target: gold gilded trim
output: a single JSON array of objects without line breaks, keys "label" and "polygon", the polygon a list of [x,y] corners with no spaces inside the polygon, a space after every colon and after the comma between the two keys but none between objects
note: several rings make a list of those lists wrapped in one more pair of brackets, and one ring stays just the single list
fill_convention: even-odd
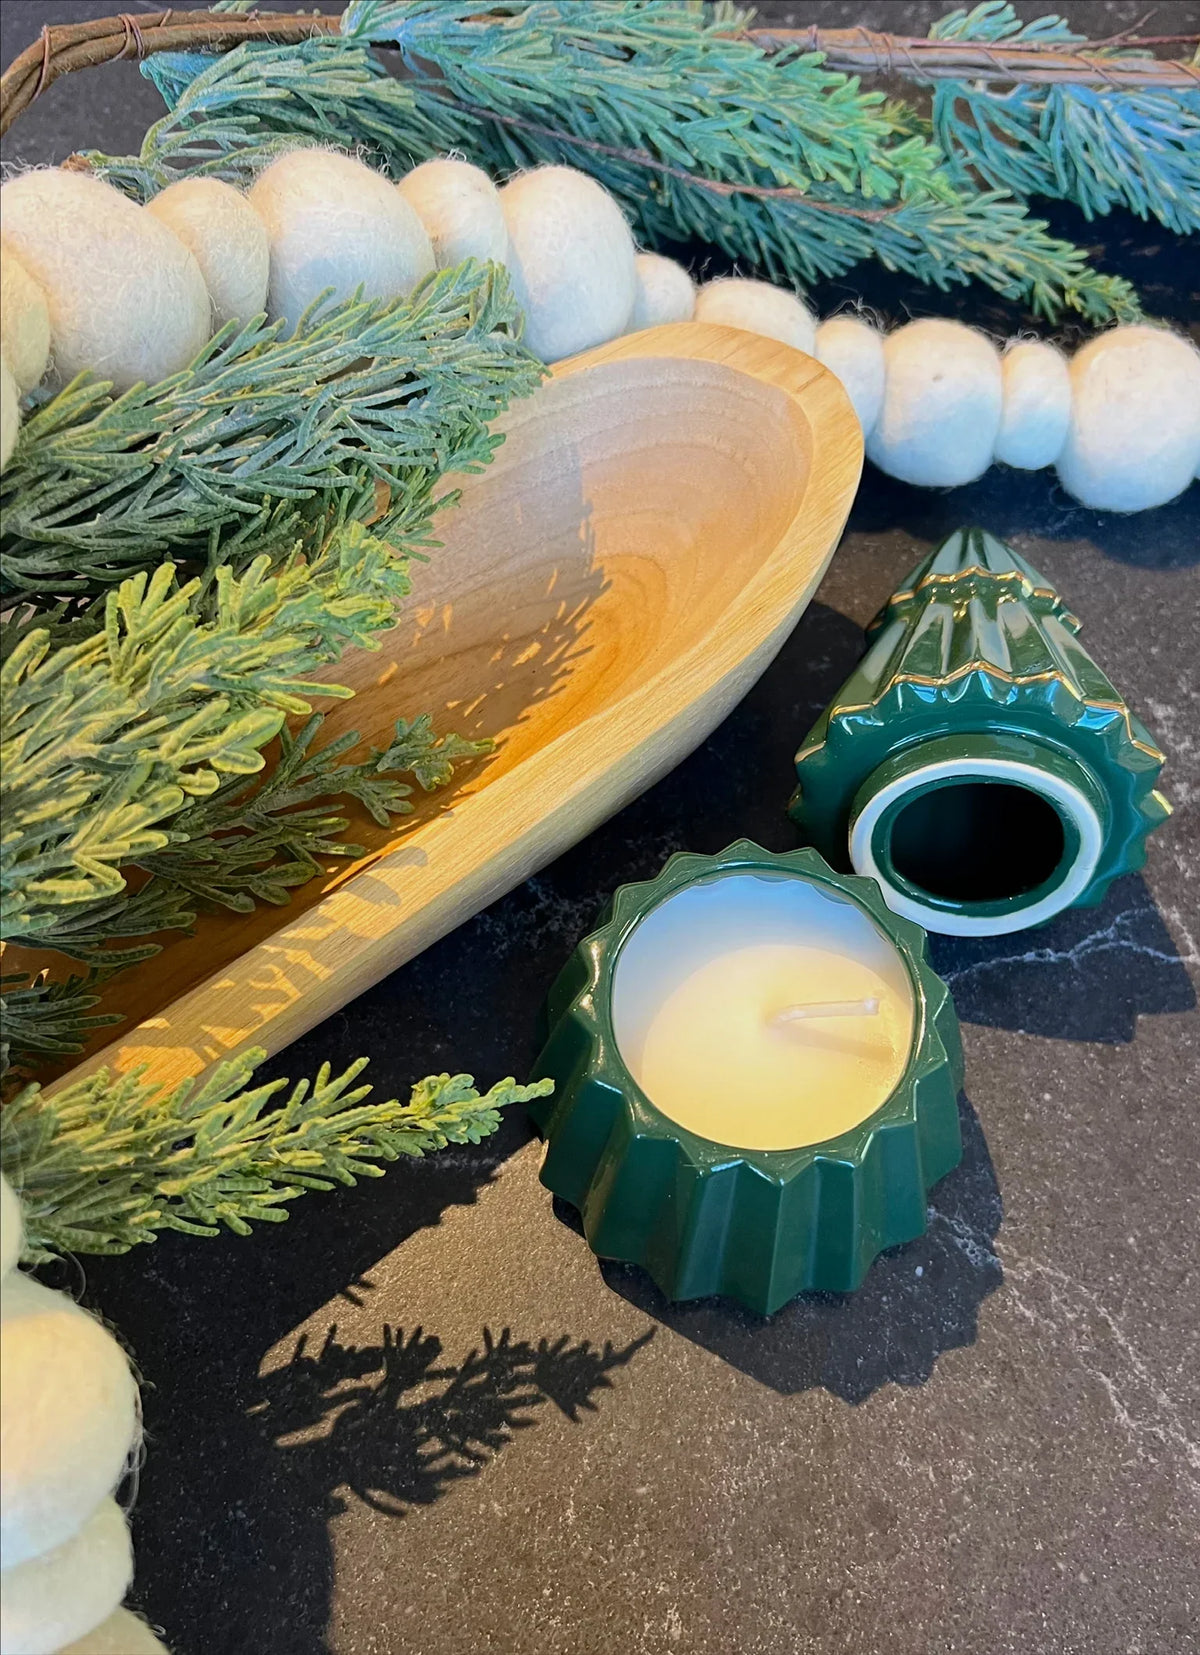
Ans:
[{"label": "gold gilded trim", "polygon": [[[936,676],[901,672],[889,680],[884,695],[895,685],[908,683],[937,689],[975,673],[981,673],[1016,687],[1043,682],[1055,681],[1085,708],[1116,713],[1122,717],[1130,744],[1161,764],[1165,764],[1165,754],[1151,744],[1140,739],[1133,731],[1131,711],[1123,702],[1090,699],[1080,694],[1063,674],[1052,670],[1019,676],[986,661],[974,660],[949,673]],[[858,705],[830,707],[828,718],[829,724],[836,718],[869,712],[880,704],[877,700]]]},{"label": "gold gilded trim", "polygon": [[930,572],[911,587],[894,593],[885,608],[908,601],[927,586],[949,584],[971,576],[979,576],[991,581],[1010,583],[1015,582],[1023,588],[1029,596],[1042,598],[1061,605],[1062,600],[1058,593],[1048,586],[1034,586],[1020,570],[994,571],[977,564],[950,572]]}]

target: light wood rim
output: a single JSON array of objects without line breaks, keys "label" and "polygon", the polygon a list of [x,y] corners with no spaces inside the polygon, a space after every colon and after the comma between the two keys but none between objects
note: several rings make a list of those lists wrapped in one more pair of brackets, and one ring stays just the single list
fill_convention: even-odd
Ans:
[{"label": "light wood rim", "polygon": [[[633,334],[562,363],[555,378],[586,373],[600,364],[634,358],[688,358],[723,364],[786,393],[806,422],[811,436],[811,470],[794,517],[769,556],[714,625],[659,674],[577,723],[463,802],[430,819],[261,942],[70,1070],[50,1091],[104,1068],[120,1072],[144,1065],[150,1079],[172,1084],[254,1045],[274,1054],[525,878],[639,793],[697,745],[768,664],[810,599],[835,549],[862,470],[862,441],[856,417],[841,384],[815,360],[771,339],[709,324],[686,323]],[[611,764],[597,772],[595,756],[607,749],[622,751],[620,785],[614,788]],[[621,730],[644,726],[646,735],[619,748]],[[723,709],[704,721],[712,703]]]}]

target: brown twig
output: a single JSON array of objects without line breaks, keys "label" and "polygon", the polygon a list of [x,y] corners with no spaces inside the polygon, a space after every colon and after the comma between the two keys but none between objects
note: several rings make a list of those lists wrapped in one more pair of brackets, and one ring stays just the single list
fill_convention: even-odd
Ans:
[{"label": "brown twig", "polygon": [[337,15],[233,14],[170,9],[133,18],[128,14],[71,25],[44,27],[38,40],[16,57],[0,79],[0,134],[7,132],[20,113],[56,79],[76,70],[128,58],[139,59],[163,51],[226,51],[248,40],[286,44],[339,32]]},{"label": "brown twig", "polygon": [[[805,29],[749,29],[745,34],[770,52],[795,48],[823,53],[829,67],[857,74],[897,74],[921,80],[948,78],[1031,84],[1081,84],[1139,89],[1200,88],[1200,66],[1192,62],[1135,56],[1105,56],[1103,42],[1086,42],[1068,50],[1052,43],[1026,42],[1011,45],[898,36],[862,28],[829,30],[812,27]],[[1127,37],[1121,41],[1122,50],[1145,48],[1157,43],[1200,45],[1200,35],[1155,38]]]},{"label": "brown twig", "polygon": [[[1200,68],[1194,63],[1156,58],[1104,55],[1105,42],[1085,43],[1069,51],[1034,42],[1011,45],[948,41],[893,35],[865,29],[824,30],[813,27],[806,30],[750,29],[747,36],[770,51],[799,48],[823,52],[831,67],[861,74],[896,73],[924,80],[947,77],[1026,83],[1068,83],[1168,89],[1200,87]],[[169,9],[136,17],[126,14],[73,25],[45,26],[38,41],[19,55],[0,79],[0,133],[6,132],[21,112],[57,78],[79,69],[165,51],[226,51],[248,40],[286,44],[340,33],[338,16],[251,12],[239,14]],[[1122,47],[1142,49],[1162,44],[1199,44],[1200,35],[1123,38]]]}]

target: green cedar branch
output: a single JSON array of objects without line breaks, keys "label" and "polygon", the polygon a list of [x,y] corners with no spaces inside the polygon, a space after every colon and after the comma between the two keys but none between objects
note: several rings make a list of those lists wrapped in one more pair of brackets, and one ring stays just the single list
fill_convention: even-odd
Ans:
[{"label": "green cedar branch", "polygon": [[347,696],[348,689],[312,680],[311,673],[350,645],[375,647],[378,632],[392,623],[396,575],[390,551],[353,522],[310,564],[300,559],[271,574],[265,555],[240,578],[218,569],[214,619],[197,618],[198,579],[179,587],[173,565],[128,579],[105,599],[104,630],[83,642],[51,651],[48,636],[34,631],[16,649],[0,671],[0,787],[4,801],[0,838],[0,936],[15,941],[40,931],[64,905],[111,898],[125,889],[121,868],[166,848],[173,840],[170,822],[190,799],[209,797],[225,778],[253,776],[264,767],[263,748],[279,734],[288,715],[308,714],[311,696]]},{"label": "green cedar branch", "polygon": [[[732,12],[710,14],[663,0],[587,7],[543,1],[495,6],[483,17],[469,0],[363,0],[342,18],[349,40],[313,39],[288,48],[242,47],[197,73],[196,60],[155,59],[147,68],[176,106],[149,134],[138,159],[90,158],[111,180],[144,197],[191,167],[246,179],[287,144],[316,141],[359,150],[395,175],[427,157],[458,149],[497,173],[548,161],[582,165],[617,196],[651,246],[702,235],[743,264],[792,284],[840,274],[868,256],[940,286],[977,278],[1053,320],[1072,308],[1094,321],[1134,318],[1140,310],[1129,283],[1093,272],[1081,250],[1053,236],[1018,203],[951,178],[941,152],[914,114],[796,49],[769,54],[730,28]],[[394,79],[358,41],[389,40],[402,55],[406,78]]]},{"label": "green cedar branch", "polygon": [[43,973],[33,979],[21,973],[0,977],[0,1024],[4,1033],[0,1043],[0,1074],[80,1053],[90,1033],[120,1021],[119,1015],[93,1012],[100,999],[99,984],[105,974],[93,971],[85,977],[74,975],[64,980],[52,980]]},{"label": "green cedar branch", "polygon": [[358,732],[349,732],[314,752],[309,749],[323,719],[316,714],[295,733],[283,728],[279,758],[261,782],[229,781],[208,798],[195,801],[172,820],[173,843],[143,858],[136,864],[154,878],[144,894],[152,895],[160,887],[239,912],[251,912],[259,900],[281,905],[289,900],[291,889],[322,873],[321,857],[360,857],[365,848],[342,838],[350,822],[335,808],[335,800],[353,798],[381,825],[412,812],[411,788],[398,777],[411,774],[426,793],[448,784],[456,765],[491,751],[491,741],[468,741],[452,733],[438,737],[428,715],[397,723],[393,741],[360,763],[345,762],[345,755],[360,744]]},{"label": "green cedar branch", "polygon": [[445,470],[470,471],[485,465],[501,439],[488,428],[510,401],[534,389],[544,370],[518,341],[519,315],[504,271],[472,261],[428,277],[409,298],[385,302],[357,299],[314,306],[290,339],[260,317],[239,329],[232,323],[207,345],[192,367],[152,387],[141,386],[113,399],[106,384],[81,378],[32,413],[1,485],[0,582],[9,599],[47,606],[93,598],[139,569],[151,571],[169,554],[187,571],[211,575],[220,563],[239,569],[265,553],[276,563],[313,548],[339,521],[371,513],[376,493],[386,504],[374,534],[405,553],[429,544],[432,515],[451,495],[437,491]]},{"label": "green cedar branch", "polygon": [[168,1229],[212,1237],[224,1227],[244,1236],[255,1221],[279,1222],[287,1218],[286,1204],[307,1190],[324,1190],[382,1174],[380,1163],[482,1139],[496,1130],[503,1107],[548,1093],[549,1081],[523,1087],[506,1078],[481,1097],[469,1075],[436,1075],[416,1083],[407,1102],[365,1103],[371,1087],[355,1084],[366,1063],[361,1058],[338,1077],[324,1064],[312,1082],[301,1080],[281,1099],[287,1080],[251,1084],[265,1052],[254,1050],[219,1065],[202,1082],[186,1081],[169,1090],[147,1083],[139,1071],[115,1077],[103,1070],[48,1095],[33,1083],[25,1088],[0,1112],[0,1166],[21,1198],[26,1230],[26,1257],[32,1261],[68,1252],[119,1253]]}]

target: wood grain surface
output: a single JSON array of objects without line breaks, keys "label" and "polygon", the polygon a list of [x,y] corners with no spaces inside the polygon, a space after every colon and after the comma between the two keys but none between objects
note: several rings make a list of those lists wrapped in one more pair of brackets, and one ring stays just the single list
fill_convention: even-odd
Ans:
[{"label": "wood grain surface", "polygon": [[152,1078],[173,1083],[253,1044],[277,1051],[577,841],[683,758],[714,728],[765,668],[809,601],[836,545],[860,478],[862,447],[857,420],[839,383],[812,359],[764,337],[691,322],[634,334],[559,365],[541,390],[506,416],[506,441],[487,471],[462,479],[462,500],[438,524],[445,543],[416,574],[414,596],[380,649],[344,658],[328,675],[357,692],[329,710],[323,740],[353,728],[369,743],[386,742],[397,717],[431,709],[439,728],[495,738],[496,749],[387,830],[356,817],[350,833],[368,851],[299,891],[287,907],[201,917],[192,936],[168,938],[162,954],[115,979],[103,1006],[128,1016],[115,1039],[71,1070],[72,1079],[104,1065],[122,1072],[144,1064]]}]

